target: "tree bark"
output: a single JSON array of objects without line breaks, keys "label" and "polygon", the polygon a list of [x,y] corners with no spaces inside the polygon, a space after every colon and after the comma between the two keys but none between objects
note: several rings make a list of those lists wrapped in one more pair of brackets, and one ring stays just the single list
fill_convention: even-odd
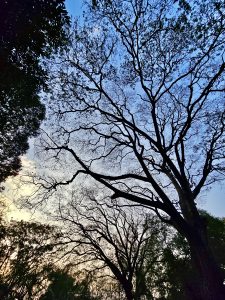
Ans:
[{"label": "tree bark", "polygon": [[196,278],[190,278],[190,286],[188,283],[188,296],[190,300],[225,300],[225,286],[223,285],[224,279],[221,268],[217,262],[208,242],[207,224],[205,219],[200,215],[190,191],[187,191],[187,196],[180,194],[180,203],[183,216],[183,220],[182,220],[175,216],[174,226],[180,233],[180,234],[186,238],[190,248],[192,267]]},{"label": "tree bark", "polygon": [[[189,233],[187,237],[190,246],[192,263],[193,266],[196,271],[196,277],[195,286],[193,286],[193,291],[196,296],[196,299],[201,300],[225,300],[225,287],[223,284],[224,279],[222,274],[222,270],[216,261],[207,241],[207,236],[205,230],[200,229],[195,227]],[[193,296],[189,299],[193,300]]]},{"label": "tree bark", "polygon": [[132,283],[130,283],[126,281],[122,282],[122,285],[124,289],[126,297],[127,300],[131,300],[135,299],[133,298]]}]

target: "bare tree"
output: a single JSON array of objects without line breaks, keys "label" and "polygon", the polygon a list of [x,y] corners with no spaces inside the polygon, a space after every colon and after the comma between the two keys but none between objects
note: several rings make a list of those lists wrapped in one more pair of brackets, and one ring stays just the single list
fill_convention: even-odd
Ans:
[{"label": "bare tree", "polygon": [[[46,136],[43,146],[57,169],[53,177],[44,176],[37,184],[38,189],[44,187],[47,191],[46,198],[61,186],[82,180],[94,179],[109,191],[112,199],[125,199],[146,206],[155,212],[163,221],[172,225],[186,238],[190,246],[193,266],[198,270],[199,278],[198,284],[190,289],[190,299],[224,299],[225,295],[223,283],[224,279],[208,245],[205,222],[199,213],[196,203],[202,191],[216,182],[224,179],[224,125],[224,90],[225,5],[224,1],[185,1],[159,0],[113,0],[109,1],[99,0],[94,8],[90,8],[81,26],[76,21],[71,36],[71,46],[65,54],[57,59],[58,67],[53,68],[52,94],[50,98],[50,104],[53,114],[51,121],[54,130]],[[65,171],[63,176],[58,171]]]},{"label": "bare tree", "polygon": [[[107,206],[105,199],[101,200],[89,194],[89,201],[87,197],[84,201],[73,199],[69,204],[60,207],[60,219],[63,223],[66,239],[70,246],[69,254],[72,255],[71,260],[88,269],[88,272],[94,272],[97,277],[111,278],[114,282],[117,280],[123,291],[127,300],[139,300],[144,298],[149,299],[158,299],[156,295],[159,294],[157,287],[157,282],[163,269],[162,258],[168,232],[163,224],[157,220],[155,216],[147,214],[141,209],[135,209],[131,207],[122,208],[114,203],[109,205],[110,199]],[[113,290],[110,299],[115,297],[115,290]]]}]

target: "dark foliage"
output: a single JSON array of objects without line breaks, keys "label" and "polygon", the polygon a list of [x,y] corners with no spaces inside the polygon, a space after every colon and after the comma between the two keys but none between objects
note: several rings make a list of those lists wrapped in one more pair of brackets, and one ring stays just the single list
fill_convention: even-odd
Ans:
[{"label": "dark foliage", "polygon": [[43,294],[40,298],[40,300],[65,300],[63,299],[72,300],[78,299],[87,300],[93,300],[98,298],[92,298],[89,288],[89,284],[88,280],[84,279],[84,280],[79,282],[79,281],[76,282],[74,278],[65,271],[61,270],[53,270],[53,271],[49,273],[49,277],[50,283],[47,290],[45,294]]},{"label": "dark foliage", "polygon": [[45,114],[45,110],[44,105],[40,102],[39,93],[45,82],[46,74],[41,64],[41,58],[48,57],[57,49],[66,43],[66,33],[65,26],[70,23],[64,4],[64,0],[26,0],[22,1],[8,0],[1,0],[0,5],[0,104],[0,182],[2,182],[9,176],[16,175],[22,165],[19,156],[25,153],[28,148],[28,138],[36,135],[41,122],[44,118]]},{"label": "dark foliage", "polygon": [[15,299],[31,299],[45,288],[45,282],[48,277],[49,271],[51,268],[54,257],[57,254],[52,254],[56,247],[57,241],[59,244],[59,234],[54,227],[37,223],[12,221],[8,223],[0,219],[0,233],[1,231],[0,241],[0,299]]},{"label": "dark foliage", "polygon": [[[191,296],[192,291],[195,286],[198,285],[198,275],[196,271],[191,263],[191,255],[189,246],[187,242],[181,234],[176,233],[165,249],[164,254],[165,279],[168,283],[167,286],[169,286],[168,290],[168,294],[166,299],[171,300],[181,299],[185,300],[188,299],[192,299]],[[225,224],[224,219],[217,218],[212,216],[205,211],[201,211],[201,215],[205,222],[208,230],[208,240],[214,255],[218,263],[222,268],[224,273],[225,255],[224,251],[225,243]]]}]

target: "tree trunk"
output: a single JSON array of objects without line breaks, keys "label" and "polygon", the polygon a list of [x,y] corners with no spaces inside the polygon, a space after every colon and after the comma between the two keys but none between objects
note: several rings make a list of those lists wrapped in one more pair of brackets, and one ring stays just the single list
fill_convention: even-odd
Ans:
[{"label": "tree trunk", "polygon": [[127,300],[131,300],[135,299],[133,297],[132,287],[132,283],[128,282],[125,280],[122,284],[123,287],[125,292],[126,298]]},{"label": "tree trunk", "polygon": [[183,216],[182,220],[174,214],[174,218],[175,220],[174,225],[181,235],[187,239],[190,248],[192,265],[195,278],[190,278],[191,283],[189,287],[189,296],[190,300],[225,300],[225,287],[223,284],[224,278],[222,271],[213,254],[208,243],[207,224],[205,219],[200,215],[192,197],[188,191],[187,196],[180,194],[180,203]]},{"label": "tree trunk", "polygon": [[[207,240],[206,233],[200,229],[195,227],[191,234],[189,234],[187,238],[190,246],[192,263],[194,268],[197,272],[197,279],[194,286],[192,287],[193,289],[192,293],[193,293],[197,296],[196,299],[201,300],[225,300],[225,288],[223,284],[224,279],[221,270],[214,257],[209,247]],[[194,300],[193,296],[191,296],[190,300]]]}]

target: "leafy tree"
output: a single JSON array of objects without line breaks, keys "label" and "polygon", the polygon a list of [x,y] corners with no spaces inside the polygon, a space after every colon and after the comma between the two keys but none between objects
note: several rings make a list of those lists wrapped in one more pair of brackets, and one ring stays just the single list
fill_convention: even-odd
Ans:
[{"label": "leafy tree", "polygon": [[89,284],[87,280],[79,281],[76,282],[74,278],[68,274],[68,272],[61,270],[55,270],[49,273],[48,279],[50,280],[50,283],[47,290],[45,294],[40,297],[40,300],[73,300],[77,299],[88,300],[94,300],[95,298],[91,296],[90,290],[89,288]]},{"label": "leafy tree", "polygon": [[[181,299],[191,299],[190,291],[191,287],[198,284],[197,278],[198,274],[191,264],[191,257],[190,248],[187,242],[181,234],[176,233],[166,247],[164,253],[165,280],[168,284],[167,295],[167,299],[176,300]],[[224,250],[225,244],[225,223],[223,219],[217,218],[212,216],[205,211],[200,211],[201,215],[204,219],[207,224],[207,231],[209,243],[218,263],[222,267],[224,274],[225,272],[224,268],[225,258]]]},{"label": "leafy tree", "polygon": [[79,281],[74,278],[65,268],[62,271],[53,264],[65,250],[63,244],[61,232],[56,228],[49,225],[45,225],[38,223],[11,221],[9,224],[1,219],[0,228],[0,295],[1,299],[10,300],[19,299],[52,299],[56,300],[65,299],[72,300],[77,299],[92,300],[97,299],[92,296],[90,290],[90,284],[87,278]]},{"label": "leafy tree", "polygon": [[181,235],[175,234],[171,242],[167,246],[164,251],[164,277],[166,289],[164,291],[165,296],[166,294],[166,299],[171,300],[177,300],[182,298],[184,300],[191,299],[196,299],[192,292],[193,287],[197,282],[196,273],[193,269],[191,265],[190,256],[190,250],[187,243]]},{"label": "leafy tree", "polygon": [[0,4],[0,38],[1,42],[0,49],[0,104],[0,182],[2,182],[9,176],[17,174],[21,166],[21,162],[19,156],[25,153],[28,148],[28,138],[37,135],[40,123],[44,119],[45,113],[45,108],[40,99],[39,93],[45,85],[47,75],[41,63],[42,59],[51,55],[57,49],[66,43],[66,33],[65,26],[70,23],[64,4],[64,0],[27,0],[21,1],[7,0],[2,0]]},{"label": "leafy tree", "polygon": [[56,250],[55,244],[59,242],[59,233],[52,227],[48,225],[44,225],[37,223],[22,222],[13,221],[8,224],[2,221],[1,222],[0,251],[0,272],[1,286],[0,291],[4,292],[4,291],[8,292],[6,299],[27,299],[25,298],[31,299],[43,289],[45,288],[45,282],[47,278],[49,267],[53,262],[54,258],[52,254],[53,250]]},{"label": "leafy tree", "polygon": [[192,299],[205,300],[222,300],[225,296],[223,274],[211,250],[207,236],[207,227],[195,204],[203,189],[224,178],[224,144],[225,132],[224,87],[225,5],[224,1],[181,1],[163,0],[159,1],[145,0],[103,1],[98,1],[94,11],[90,4],[86,19],[80,26],[76,21],[71,36],[71,47],[62,58],[57,74],[53,73],[51,103],[56,118],[51,119],[52,133],[45,136],[42,144],[49,155],[49,162],[62,173],[56,172],[50,177],[43,175],[42,181],[36,180],[37,194],[41,187],[47,190],[45,198],[61,187],[93,179],[107,190],[112,199],[125,199],[145,206],[152,210],[165,222],[173,226],[187,241],[190,247],[191,261],[198,275],[198,284],[192,287]]}]

